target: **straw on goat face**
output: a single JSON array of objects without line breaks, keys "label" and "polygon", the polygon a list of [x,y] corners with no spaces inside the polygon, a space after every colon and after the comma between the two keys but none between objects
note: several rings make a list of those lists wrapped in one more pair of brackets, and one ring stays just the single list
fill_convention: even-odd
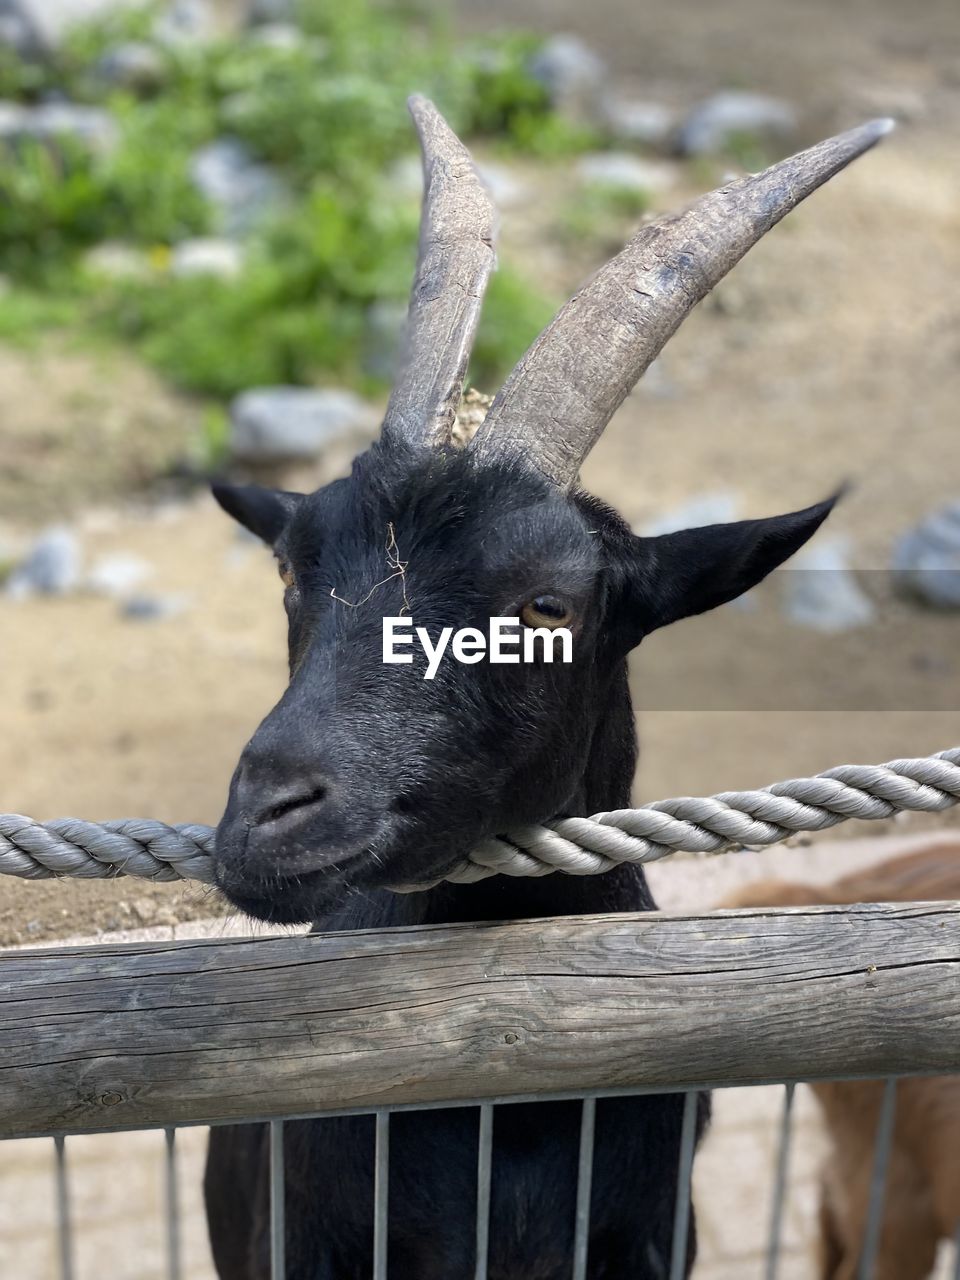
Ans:
[{"label": "straw on goat face", "polygon": [[[291,677],[289,687],[242,752],[216,841],[217,882],[236,905],[267,921],[311,921],[322,929],[646,909],[653,906],[641,869],[624,866],[601,877],[447,884],[398,898],[386,886],[436,883],[486,837],[532,823],[628,806],[636,749],[626,671],[626,656],[650,631],[740,596],[801,546],[829,514],[833,499],[791,514],[644,539],[576,484],[580,464],[629,390],[688,312],[770,226],[888,130],[883,122],[861,127],[706,197],[686,213],[650,224],[573,298],[523,357],[467,447],[454,447],[454,422],[483,294],[494,263],[492,207],[467,153],[430,103],[416,98],[411,105],[423,149],[426,178],[419,255],[406,330],[405,358],[377,443],[355,462],[352,474],[309,496],[222,484],[214,491],[225,509],[273,546],[285,586]],[[670,1252],[684,1105],[679,1097],[602,1101],[598,1106],[588,1275],[659,1276]],[[576,1104],[508,1108],[496,1118],[489,1274],[517,1280],[557,1280],[570,1274],[580,1117]],[[391,1167],[390,1274],[396,1280],[472,1276],[477,1127],[472,1117],[434,1112],[403,1124],[403,1153]],[[291,1220],[291,1274],[342,1276],[370,1273],[365,1231],[371,1209],[373,1158],[362,1119],[293,1127],[298,1183],[308,1190]],[[409,615],[433,639],[445,628],[486,631],[492,619],[516,617],[518,629],[570,629],[571,662],[444,662],[424,681],[421,663],[384,664],[383,620]],[[245,1275],[229,1259],[261,1256],[249,1206],[262,1203],[264,1146],[255,1133],[214,1133],[208,1182],[213,1236],[222,1276]],[[238,1166],[250,1176],[242,1196],[232,1183]]]}]

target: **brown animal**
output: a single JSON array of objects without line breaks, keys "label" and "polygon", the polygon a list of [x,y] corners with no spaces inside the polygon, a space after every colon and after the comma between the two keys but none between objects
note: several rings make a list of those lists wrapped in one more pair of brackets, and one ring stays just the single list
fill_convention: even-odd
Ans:
[{"label": "brown animal", "polygon": [[[895,1127],[887,1177],[880,1242],[873,1280],[926,1280],[932,1271],[939,1241],[953,1239],[960,1224],[960,1077],[930,1077],[900,1080],[897,1090]],[[810,1085],[821,1106],[832,1148],[821,1175],[820,1234],[820,1277],[824,1280],[856,1280],[867,1220],[875,1140],[884,1088],[883,1081],[824,1081]],[[823,887],[771,880],[754,883],[721,904],[725,907],[836,905],[864,902],[960,900],[960,842],[937,842],[926,848],[861,870]]]}]

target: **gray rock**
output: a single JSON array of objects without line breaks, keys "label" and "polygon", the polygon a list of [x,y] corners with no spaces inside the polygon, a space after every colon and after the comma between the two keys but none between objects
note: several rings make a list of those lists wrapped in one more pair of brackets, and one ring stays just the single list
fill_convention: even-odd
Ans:
[{"label": "gray rock", "polygon": [[390,167],[387,178],[387,190],[394,195],[411,199],[421,197],[423,186],[422,164],[419,155],[412,152],[399,158]]},{"label": "gray rock", "polygon": [[210,237],[188,239],[176,245],[171,255],[170,270],[175,277],[210,276],[222,279],[235,279],[242,273],[245,257],[243,247],[234,241]]},{"label": "gray rock", "polygon": [[614,138],[620,141],[656,148],[665,148],[669,143],[676,127],[675,114],[663,104],[652,101],[622,98],[612,95],[604,99],[602,106],[602,121]]},{"label": "gray rock", "polygon": [[14,145],[29,140],[55,146],[58,139],[68,138],[93,152],[106,153],[115,145],[118,135],[117,125],[109,113],[100,108],[64,102],[52,102],[30,107],[5,101],[0,103],[0,145]]},{"label": "gray rock", "polygon": [[252,28],[250,36],[258,45],[282,51],[292,51],[306,46],[308,42],[302,29],[291,23],[279,22],[261,24]]},{"label": "gray rock", "polygon": [[601,112],[604,92],[609,80],[609,71],[603,59],[577,36],[570,34],[557,34],[548,38],[532,58],[529,65],[530,74],[546,89],[551,103],[556,109],[574,117],[594,118]]},{"label": "gray rock", "polygon": [[103,54],[96,66],[96,73],[100,80],[113,87],[130,90],[137,93],[148,93],[160,87],[166,78],[166,63],[161,51],[146,42],[128,42],[116,46]]},{"label": "gray rock", "polygon": [[938,509],[901,537],[894,549],[892,567],[895,583],[903,593],[937,608],[960,609],[960,499]]},{"label": "gray rock", "polygon": [[76,589],[80,582],[81,553],[79,541],[74,532],[65,526],[56,526],[47,530],[36,539],[24,559],[14,570],[7,582],[6,593],[14,599],[23,599],[33,595],[64,595]]},{"label": "gray rock", "polygon": [[508,209],[523,203],[528,199],[529,187],[517,170],[500,164],[485,163],[478,166],[479,176],[498,209]]},{"label": "gray rock", "polygon": [[392,382],[396,371],[403,329],[407,313],[407,304],[396,300],[381,300],[371,305],[366,312],[362,357],[364,372],[369,376],[387,383]]},{"label": "gray rock", "polygon": [[139,557],[128,553],[117,553],[102,556],[95,562],[86,578],[85,585],[88,591],[114,599],[125,599],[145,580],[152,574],[153,570],[151,565]]},{"label": "gray rock", "polygon": [[681,387],[674,380],[670,373],[665,359],[662,355],[652,362],[636,386],[634,394],[658,400],[670,400],[678,398],[682,393]]},{"label": "gray rock", "polygon": [[134,595],[120,604],[120,612],[124,618],[137,621],[163,621],[178,617],[185,612],[189,604],[187,598],[181,595],[144,595]]},{"label": "gray rock", "polygon": [[19,56],[25,58],[35,58],[41,56],[46,50],[46,43],[41,32],[17,0],[0,0],[0,46],[11,49]]},{"label": "gray rock", "polygon": [[796,109],[784,100],[761,94],[732,90],[719,93],[698,104],[689,114],[679,129],[676,140],[676,149],[683,155],[709,154],[722,149],[733,135],[745,134],[787,141],[792,139],[798,130],[799,118]]},{"label": "gray rock", "polygon": [[210,41],[218,35],[219,29],[216,7],[208,0],[170,0],[169,4],[159,15],[154,25],[154,36],[159,42],[172,46],[188,46],[198,41]]},{"label": "gray rock", "polygon": [[83,265],[85,270],[94,275],[111,280],[131,280],[148,278],[151,273],[150,263],[144,252],[137,247],[119,242],[108,241],[94,247],[83,256]]},{"label": "gray rock", "polygon": [[739,500],[731,491],[719,490],[698,494],[643,524],[635,531],[644,536],[655,536],[718,523],[728,523],[737,519]]},{"label": "gray rock", "polygon": [[660,191],[668,189],[676,183],[677,177],[675,166],[665,162],[645,160],[630,153],[610,151],[594,153],[582,156],[577,162],[576,173],[581,180],[592,185],[618,188],[636,191]]},{"label": "gray rock", "polygon": [[143,3],[143,0],[0,0],[0,44],[7,44],[23,56],[33,57],[49,54],[59,48],[65,37],[77,24],[93,20],[122,7],[130,8]]},{"label": "gray rock", "polygon": [[875,618],[875,606],[859,585],[849,565],[846,543],[841,539],[824,540],[804,550],[780,576],[784,591],[783,608],[786,617],[797,624],[826,633],[837,633],[870,624]]},{"label": "gray rock", "polygon": [[251,26],[282,24],[295,24],[298,6],[297,0],[251,0],[248,13],[248,21]]},{"label": "gray rock", "polygon": [[0,142],[5,143],[15,142],[29,135],[29,126],[32,110],[14,101],[0,100]]},{"label": "gray rock", "polygon": [[227,235],[243,234],[251,230],[284,201],[287,191],[278,176],[268,167],[258,162],[242,142],[233,138],[222,138],[200,149],[192,158],[191,171],[194,182],[200,191],[218,212],[222,231]]},{"label": "gray rock", "polygon": [[231,407],[230,452],[235,459],[252,462],[308,461],[317,458],[329,444],[372,434],[378,417],[365,402],[352,392],[339,390],[278,387],[252,390],[237,397]]}]

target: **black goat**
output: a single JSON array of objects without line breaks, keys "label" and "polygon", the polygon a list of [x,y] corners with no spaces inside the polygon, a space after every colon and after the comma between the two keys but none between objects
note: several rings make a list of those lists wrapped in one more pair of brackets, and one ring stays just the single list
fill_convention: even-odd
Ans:
[{"label": "black goat", "polygon": [[[650,538],[637,538],[614,512],[576,487],[580,463],[625,395],[689,310],[770,226],[886,131],[880,123],[863,127],[714,193],[682,216],[648,226],[564,308],[520,363],[467,448],[453,448],[451,433],[482,293],[493,263],[491,209],[467,154],[429,103],[413,101],[424,152],[426,184],[420,256],[407,327],[407,357],[377,444],[355,462],[351,475],[307,496],[247,487],[216,487],[223,508],[273,546],[286,587],[291,677],[289,688],[243,751],[217,837],[217,882],[236,906],[267,922],[310,922],[325,930],[654,908],[641,870],[624,867],[598,878],[493,879],[398,896],[388,885],[436,882],[483,838],[528,823],[628,806],[636,738],[627,684],[626,655],[652,630],[739,597],[801,546],[829,514],[831,499],[798,513]],[[603,1101],[598,1107],[589,1260],[590,1279],[657,1280],[668,1272],[677,1175],[682,1099],[668,1096]],[[502,1106],[495,1115],[490,1280],[566,1280],[570,1274],[579,1125],[577,1103]],[[395,1116],[391,1146],[389,1258],[391,1280],[464,1280],[473,1275],[478,1113],[464,1108]],[[286,1173],[288,1280],[361,1280],[372,1273],[373,1124],[365,1117],[288,1124]],[[268,1273],[266,1147],[263,1127],[241,1126],[212,1132],[206,1188],[213,1249],[222,1280],[264,1280]],[[492,617],[520,618],[519,626],[570,629],[572,662],[465,665],[447,656],[427,681],[423,662],[383,664],[383,618],[408,615],[434,639],[444,626],[486,630]]]}]

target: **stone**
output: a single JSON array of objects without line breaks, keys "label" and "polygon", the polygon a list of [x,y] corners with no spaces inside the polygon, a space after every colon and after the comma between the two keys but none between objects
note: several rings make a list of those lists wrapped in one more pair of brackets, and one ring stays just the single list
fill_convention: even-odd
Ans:
[{"label": "stone", "polygon": [[191,164],[191,175],[200,193],[216,208],[221,231],[228,236],[243,234],[251,230],[284,201],[286,191],[283,183],[269,167],[256,161],[249,149],[239,139],[224,137],[205,146],[194,154]]},{"label": "stone", "polygon": [[645,160],[630,153],[611,151],[593,153],[582,156],[576,163],[576,173],[580,180],[591,185],[611,187],[635,191],[663,191],[673,186],[678,178],[673,165],[660,161]]},{"label": "stone", "polygon": [[784,100],[761,94],[732,90],[716,94],[695,106],[680,126],[676,139],[676,150],[683,155],[701,155],[720,151],[735,135],[748,135],[783,141],[792,141],[799,127],[799,118],[796,109]]},{"label": "stone", "polygon": [[387,178],[387,190],[394,196],[412,199],[421,197],[423,186],[422,162],[419,155],[411,152],[398,158],[390,167]]},{"label": "stone", "polygon": [[234,241],[219,238],[205,237],[185,240],[176,245],[171,253],[170,270],[175,277],[210,276],[222,279],[235,279],[242,273],[245,257],[243,247]]},{"label": "stone", "polygon": [[42,34],[23,7],[15,0],[0,0],[0,47],[9,48],[21,58],[36,58],[42,55],[46,47]]},{"label": "stone", "polygon": [[153,570],[151,565],[139,557],[128,553],[120,552],[102,556],[93,565],[86,578],[85,585],[88,591],[115,599],[122,599],[132,594],[133,590],[152,575]]},{"label": "stone", "polygon": [[728,523],[737,519],[739,500],[733,492],[723,490],[698,494],[642,524],[635,532],[650,537],[713,524]]},{"label": "stone", "polygon": [[188,607],[188,599],[182,595],[157,595],[137,594],[121,602],[120,609],[122,616],[127,619],[137,621],[166,621],[182,615]]},{"label": "stone", "polygon": [[392,382],[396,371],[402,335],[408,309],[406,303],[396,300],[381,300],[374,303],[367,309],[362,347],[362,359],[364,372],[369,376],[388,384]]},{"label": "stone", "polygon": [[874,620],[876,611],[872,601],[863,591],[849,565],[847,544],[843,539],[825,539],[805,548],[779,576],[783,587],[783,612],[792,622],[825,633],[837,633],[868,625]]},{"label": "stone", "polygon": [[290,23],[275,22],[254,26],[248,36],[257,44],[264,47],[285,52],[289,52],[305,47],[308,43],[302,29]]},{"label": "stone", "polygon": [[578,36],[561,33],[547,38],[531,59],[529,65],[530,74],[544,87],[554,108],[575,118],[595,118],[600,111],[605,90],[609,80],[609,70],[603,59]]},{"label": "stone", "polygon": [[157,17],[153,30],[155,38],[163,44],[187,47],[199,41],[210,41],[220,34],[216,8],[209,0],[171,0]]},{"label": "stone", "polygon": [[352,392],[333,389],[314,389],[294,387],[276,387],[252,390],[237,396],[231,407],[230,453],[235,459],[250,462],[286,462],[314,460],[319,457],[327,446],[347,439],[371,435],[377,423],[377,416],[366,402]]},{"label": "stone", "polygon": [[29,135],[29,124],[32,113],[31,109],[15,102],[0,99],[0,143],[13,143]]},{"label": "stone", "polygon": [[57,50],[73,27],[102,17],[119,8],[133,8],[144,0],[0,0],[0,43],[7,44],[23,56],[34,57],[47,55]]},{"label": "stone", "polygon": [[501,164],[483,163],[477,167],[480,178],[498,209],[512,208],[525,202],[529,193],[529,187],[517,171]]},{"label": "stone", "polygon": [[96,73],[99,79],[109,86],[139,93],[149,93],[159,88],[166,78],[166,62],[161,52],[150,43],[130,41],[107,50],[96,64]]},{"label": "stone", "polygon": [[95,246],[86,253],[82,260],[84,269],[91,274],[110,280],[140,280],[150,278],[151,268],[149,260],[143,251],[137,247],[119,242],[108,241]]},{"label": "stone", "polygon": [[602,100],[602,121],[609,132],[617,141],[660,149],[666,149],[676,128],[675,113],[662,104],[654,101],[624,98],[612,95]]},{"label": "stone", "polygon": [[14,599],[23,599],[33,595],[63,596],[76,589],[80,583],[81,565],[80,543],[75,533],[66,526],[54,526],[42,533],[33,543],[24,559],[14,569],[7,581],[6,593]]},{"label": "stone", "polygon": [[930,606],[945,609],[960,609],[960,499],[931,513],[899,539],[893,551],[892,570],[895,584],[901,593]]},{"label": "stone", "polygon": [[112,116],[101,108],[65,102],[49,102],[34,106],[23,106],[17,103],[2,101],[0,105],[0,144],[15,145],[24,141],[34,141],[54,146],[59,138],[68,138],[92,152],[103,153],[110,151],[117,142],[118,128]]},{"label": "stone", "polygon": [[248,23],[252,26],[284,24],[294,24],[297,17],[298,4],[296,0],[251,0],[248,13]]}]

